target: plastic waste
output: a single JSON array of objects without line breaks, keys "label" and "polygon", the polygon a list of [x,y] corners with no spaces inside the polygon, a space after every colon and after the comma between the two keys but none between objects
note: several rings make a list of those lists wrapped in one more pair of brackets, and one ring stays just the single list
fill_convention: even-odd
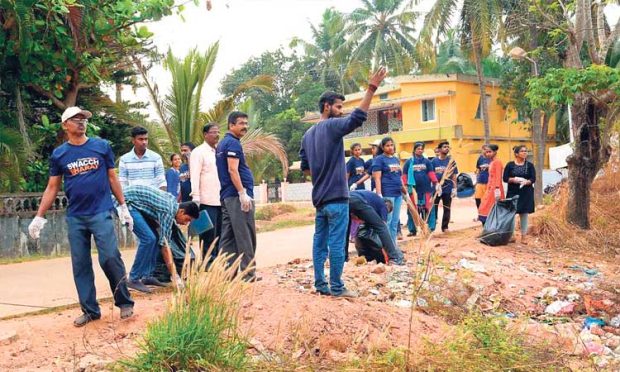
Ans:
[{"label": "plastic waste", "polygon": [[545,309],[545,313],[552,315],[566,315],[571,313],[574,311],[575,305],[573,302],[567,301],[560,301],[558,300],[548,305]]},{"label": "plastic waste", "polygon": [[512,198],[500,200],[495,203],[486,219],[480,241],[485,244],[492,246],[507,245],[512,237],[514,232],[516,211],[518,196]]},{"label": "plastic waste", "polygon": [[586,317],[584,320],[583,326],[585,329],[589,329],[593,326],[597,326],[602,327],[606,325],[605,321],[603,319],[591,317]]}]

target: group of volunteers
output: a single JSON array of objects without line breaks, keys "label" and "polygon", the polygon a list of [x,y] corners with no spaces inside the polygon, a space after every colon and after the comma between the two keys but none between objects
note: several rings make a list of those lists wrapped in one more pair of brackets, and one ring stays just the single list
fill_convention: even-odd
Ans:
[{"label": "group of volunteers", "polygon": [[[345,175],[340,170],[344,158],[342,138],[360,126],[365,121],[370,102],[377,86],[385,75],[385,70],[379,69],[370,79],[367,91],[359,106],[347,117],[341,119],[344,96],[328,92],[322,96],[319,105],[321,116],[320,122],[309,130],[303,138],[301,151],[302,169],[312,175],[313,185],[313,200],[317,213],[313,250],[316,289],[318,293],[338,296],[355,297],[356,293],[346,289],[341,279],[343,263],[347,256],[349,239],[353,239],[360,224],[375,230],[387,254],[387,262],[397,265],[404,264],[403,255],[396,243],[399,237],[401,206],[404,198],[410,198],[413,208],[407,208],[407,220],[408,236],[415,236],[420,226],[416,226],[416,220],[427,225],[430,231],[435,230],[441,202],[443,208],[441,222],[441,232],[447,232],[449,228],[452,201],[457,195],[457,178],[459,171],[456,162],[450,157],[450,143],[442,140],[434,150],[435,155],[431,160],[424,155],[425,142],[416,142],[413,147],[413,155],[401,165],[401,160],[396,154],[396,142],[389,136],[371,143],[372,159],[365,161],[362,157],[362,147],[358,142],[351,145],[351,157],[345,165]],[[527,160],[528,149],[522,145],[513,147],[515,160],[508,163],[505,168],[497,157],[498,145],[491,144],[482,146],[482,152],[476,164],[476,177],[475,198],[479,221],[484,224],[491,209],[497,200],[518,196],[517,209],[520,219],[521,243],[527,244],[528,215],[534,212],[534,184],[536,180],[534,165]],[[330,260],[330,284],[325,281],[323,270],[324,263],[328,255]],[[365,190],[365,182],[370,179],[370,191]],[[412,210],[419,215],[419,219],[412,217]],[[348,230],[344,230],[349,213]],[[508,184],[505,195],[503,182]]]},{"label": "group of volunteers", "polygon": [[[199,218],[202,211],[210,217],[213,228],[200,235],[203,256],[211,248],[215,255],[221,252],[230,255],[229,265],[242,256],[239,272],[244,273],[243,279],[251,282],[257,280],[253,262],[256,246],[253,193],[253,176],[246,162],[240,140],[248,131],[248,115],[237,110],[228,116],[228,131],[220,142],[218,124],[206,124],[203,129],[204,143],[195,148],[191,143],[181,144],[182,157],[176,154],[171,155],[172,171],[165,172],[161,156],[148,149],[148,130],[135,126],[131,131],[133,150],[120,157],[117,176],[114,155],[109,143],[103,139],[86,137],[86,126],[93,113],[77,107],[69,107],[63,112],[61,120],[67,141],[55,149],[50,157],[49,180],[36,215],[28,228],[31,238],[38,239],[46,222],[44,215],[53,204],[63,182],[68,204],[66,218],[73,273],[82,313],[73,323],[78,328],[102,316],[97,300],[91,254],[91,237],[96,243],[99,263],[109,282],[116,306],[120,308],[120,319],[132,317],[134,304],[128,288],[147,293],[153,292],[148,286],[166,286],[154,274],[157,261],[163,259],[168,266],[172,259],[169,247],[176,234],[181,234],[178,225],[186,225]],[[128,275],[119,250],[115,226],[115,216],[137,236],[138,246],[134,262]],[[178,286],[182,286],[182,279],[178,275],[169,278]]]},{"label": "group of volunteers", "polygon": [[[207,215],[213,227],[199,235],[202,257],[210,250],[213,257],[220,253],[229,255],[229,265],[241,257],[239,271],[248,283],[260,280],[255,271],[256,231],[254,215],[253,175],[247,164],[240,140],[248,131],[248,114],[234,110],[228,117],[228,131],[220,141],[220,127],[212,122],[203,126],[203,143],[196,147],[190,142],[180,145],[180,154],[170,154],[171,168],[165,172],[161,156],[148,149],[148,130],[135,126],[131,132],[133,149],[120,157],[117,176],[113,151],[106,140],[86,137],[86,127],[92,112],[69,106],[62,115],[62,125],[68,140],[54,150],[50,158],[50,177],[36,216],[28,227],[31,238],[38,239],[46,221],[43,216],[53,203],[64,179],[64,190],[68,199],[67,222],[74,280],[83,314],[73,321],[77,327],[102,317],[95,290],[91,253],[91,237],[95,240],[100,265],[108,280],[122,319],[132,316],[134,303],[127,288],[150,293],[150,286],[167,286],[155,274],[156,266],[163,261],[168,268],[169,280],[182,288],[182,279],[176,274],[169,247],[181,233],[179,227]],[[367,89],[358,107],[345,117],[343,107],[344,95],[326,91],[319,99],[320,121],[304,134],[300,148],[301,170],[312,179],[312,202],[316,209],[312,254],[316,290],[318,294],[340,297],[357,297],[356,293],[346,288],[342,278],[350,236],[354,237],[360,223],[377,234],[388,264],[405,265],[404,256],[398,245],[402,201],[409,205],[407,226],[410,236],[415,236],[422,223],[435,230],[439,203],[443,205],[441,231],[448,231],[452,201],[456,194],[457,167],[450,155],[450,143],[440,142],[432,159],[424,157],[425,143],[415,142],[412,156],[402,165],[396,153],[396,142],[388,136],[372,144],[373,158],[365,162],[361,157],[361,146],[355,143],[351,148],[352,157],[345,166],[343,137],[360,127],[366,120],[373,95],[388,73],[382,66],[370,76]],[[526,242],[527,216],[534,210],[532,185],[536,181],[534,165],[527,161],[527,149],[521,145],[515,148],[515,160],[504,167],[497,158],[497,145],[485,145],[477,166],[476,204],[479,210],[479,220],[483,223],[496,200],[505,197],[502,181],[508,183],[507,197],[519,195],[518,207],[521,223],[521,241]],[[116,217],[134,233],[138,240],[136,256],[128,276],[119,251],[114,222]],[[325,263],[329,257],[329,283],[325,276]],[[370,178],[371,190],[365,190],[365,183]]]}]

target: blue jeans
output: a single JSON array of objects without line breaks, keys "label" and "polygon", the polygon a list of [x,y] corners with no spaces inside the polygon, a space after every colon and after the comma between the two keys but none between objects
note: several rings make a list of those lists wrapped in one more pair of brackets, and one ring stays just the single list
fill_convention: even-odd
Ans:
[{"label": "blue jeans", "polygon": [[113,218],[111,210],[90,216],[67,216],[66,220],[68,227],[68,239],[70,244],[72,267],[74,280],[78,293],[79,300],[82,311],[95,319],[100,318],[101,314],[99,305],[96,299],[96,293],[91,253],[91,237],[94,237],[98,253],[98,261],[107,278],[114,297],[115,305],[119,307],[133,307],[134,303],[131,298],[125,282],[126,276],[125,268],[118,247]]},{"label": "blue jeans", "polygon": [[130,280],[135,281],[152,276],[156,265],[158,251],[157,236],[142,214],[137,210],[131,207],[130,206],[129,210],[134,222],[133,232],[138,239],[138,246],[135,258],[129,276]]},{"label": "blue jeans", "polygon": [[390,200],[393,205],[393,211],[388,214],[388,219],[387,223],[389,230],[390,234],[396,246],[398,228],[400,221],[400,213],[402,201],[402,196],[397,197],[384,197],[384,199]]},{"label": "blue jeans", "polygon": [[[343,282],[341,278],[344,265],[346,234],[349,217],[349,206],[347,201],[338,203],[330,203],[317,207],[315,221],[315,232],[313,240],[313,259],[315,282],[315,287],[318,292],[338,295],[346,290]],[[325,262],[328,256],[330,261],[330,278],[329,287],[325,278],[324,269]]]}]

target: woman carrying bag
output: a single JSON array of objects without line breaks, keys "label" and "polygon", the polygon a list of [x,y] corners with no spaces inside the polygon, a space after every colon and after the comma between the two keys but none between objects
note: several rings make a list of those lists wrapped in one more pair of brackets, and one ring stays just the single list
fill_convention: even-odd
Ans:
[{"label": "woman carrying bag", "polygon": [[505,168],[503,174],[503,181],[508,184],[507,197],[510,198],[516,195],[520,196],[517,203],[517,212],[520,218],[521,244],[527,244],[528,218],[529,214],[535,212],[534,189],[533,185],[536,181],[536,173],[534,165],[527,160],[528,152],[526,146],[520,145],[513,148],[515,160],[508,163]]},{"label": "woman carrying bag", "polygon": [[499,147],[496,145],[491,144],[484,150],[485,157],[490,160],[489,169],[489,174],[487,188],[481,201],[479,209],[479,220],[484,226],[487,217],[493,206],[497,200],[504,199],[504,190],[502,182],[503,166],[502,162],[497,158],[497,154]]}]

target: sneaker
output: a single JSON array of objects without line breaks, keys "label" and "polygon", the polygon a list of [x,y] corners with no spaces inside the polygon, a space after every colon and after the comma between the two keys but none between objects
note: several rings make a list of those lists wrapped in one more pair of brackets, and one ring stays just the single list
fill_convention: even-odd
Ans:
[{"label": "sneaker", "polygon": [[145,285],[143,284],[141,280],[128,280],[127,283],[127,287],[144,293],[148,293],[148,294],[152,293],[152,290]]},{"label": "sneaker", "polygon": [[320,296],[331,296],[333,295],[329,289],[325,290],[316,290],[316,292],[314,292]]},{"label": "sneaker", "polygon": [[349,298],[357,298],[358,296],[358,294],[356,292],[346,289],[344,291],[338,294],[333,294],[332,292],[332,295],[336,297]]},{"label": "sneaker", "polygon": [[149,285],[161,287],[167,287],[167,284],[161,282],[157,279],[154,277],[149,277],[141,280],[144,285]]},{"label": "sneaker", "polygon": [[73,323],[75,327],[81,327],[92,321],[94,321],[100,319],[100,316],[98,317],[85,313],[84,313],[75,319]]},{"label": "sneaker", "polygon": [[407,234],[407,237],[415,237],[417,234],[418,233],[412,232],[411,232]]},{"label": "sneaker", "polygon": [[126,319],[131,317],[132,315],[133,317],[133,306],[129,306],[125,307],[122,307],[120,310],[120,318],[122,319]]},{"label": "sneaker", "polygon": [[390,259],[388,263],[388,265],[404,266],[406,265],[406,261],[404,259],[398,260],[392,260]]}]

